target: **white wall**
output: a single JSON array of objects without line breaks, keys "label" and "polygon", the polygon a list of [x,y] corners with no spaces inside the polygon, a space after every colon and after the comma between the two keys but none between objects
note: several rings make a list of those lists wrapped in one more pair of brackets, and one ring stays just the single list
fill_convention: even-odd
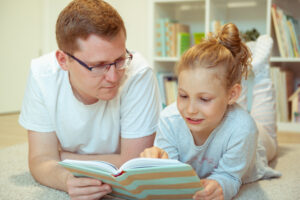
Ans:
[{"label": "white wall", "polygon": [[[16,0],[0,0],[0,25],[1,29],[0,36],[0,57],[1,61],[0,70],[0,113],[20,111],[29,70],[30,60],[41,55],[52,51],[57,48],[55,36],[55,26],[57,17],[59,13],[71,0],[28,0],[24,1]],[[111,5],[115,7],[123,18],[127,29],[127,49],[141,52],[146,58],[149,54],[148,43],[148,27],[147,23],[148,15],[147,0],[107,0]]]},{"label": "white wall", "polygon": [[16,0],[0,0],[0,25],[1,29],[0,34],[0,86],[0,113],[12,112],[20,110],[27,78],[31,58],[38,56],[40,51],[41,37],[41,0],[28,0],[24,1]]},{"label": "white wall", "polygon": [[148,4],[148,0],[106,0],[115,8],[116,8],[119,13],[122,17],[124,21],[127,31],[127,49],[137,51],[143,54],[147,59],[149,54],[148,43],[149,35],[148,37],[149,32],[148,27],[148,11],[149,13]]},{"label": "white wall", "polygon": [[58,16],[61,11],[71,0],[43,0],[43,5],[42,10],[43,8],[43,12],[42,19],[43,17],[42,34],[42,50],[43,54],[48,53],[57,49],[55,30],[56,21]]},{"label": "white wall", "polygon": [[[148,50],[147,46],[148,40],[148,22],[147,24],[148,17],[147,0],[107,0],[119,13],[123,19],[127,30],[127,48],[130,50],[138,51],[146,57],[148,56]],[[55,28],[56,20],[60,12],[71,0],[44,0],[44,17],[45,21],[43,29],[43,52],[49,52],[54,50],[57,48],[55,36]]]}]

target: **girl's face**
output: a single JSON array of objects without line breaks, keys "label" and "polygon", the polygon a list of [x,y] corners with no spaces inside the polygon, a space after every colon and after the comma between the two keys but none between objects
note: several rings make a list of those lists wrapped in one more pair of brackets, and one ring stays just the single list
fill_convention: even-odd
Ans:
[{"label": "girl's face", "polygon": [[220,80],[219,76],[220,77],[225,77],[225,73],[219,68],[211,68],[197,67],[193,69],[187,69],[183,70],[179,73],[178,80],[178,89],[177,106],[180,113],[190,130],[196,142],[199,137],[203,139],[202,144],[209,135],[219,124],[222,120],[227,108],[228,104],[234,103],[234,98],[232,98],[232,91],[226,91],[225,80]]}]

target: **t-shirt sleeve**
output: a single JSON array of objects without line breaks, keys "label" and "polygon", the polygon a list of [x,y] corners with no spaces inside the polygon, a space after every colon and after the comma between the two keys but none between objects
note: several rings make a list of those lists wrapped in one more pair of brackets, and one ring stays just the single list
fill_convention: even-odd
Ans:
[{"label": "t-shirt sleeve", "polygon": [[160,111],[161,107],[159,96],[159,92],[156,79],[151,68],[146,68],[142,71],[138,72],[130,83],[126,91],[121,98],[121,138],[138,138],[153,134],[156,130]]},{"label": "t-shirt sleeve", "polygon": [[231,137],[227,145],[224,153],[218,164],[217,168],[206,178],[216,180],[222,186],[224,195],[224,199],[231,199],[237,194],[242,183],[242,179],[245,174],[253,165],[255,161],[255,156],[258,136],[258,132],[256,127],[254,121],[247,121],[250,123],[240,124],[234,128],[233,126],[231,130],[235,132]]},{"label": "t-shirt sleeve", "polygon": [[162,149],[167,152],[169,158],[172,159],[179,159],[178,144],[176,141],[175,133],[172,130],[172,125],[167,119],[162,116],[160,118],[158,127],[155,139],[154,146],[156,146]]},{"label": "t-shirt sleeve", "polygon": [[19,122],[25,129],[34,131],[39,132],[50,132],[54,131],[53,123],[51,121],[49,115],[49,113],[45,105],[45,102],[37,80],[34,76],[32,71],[31,69],[29,76],[22,105],[21,113],[19,118]]}]

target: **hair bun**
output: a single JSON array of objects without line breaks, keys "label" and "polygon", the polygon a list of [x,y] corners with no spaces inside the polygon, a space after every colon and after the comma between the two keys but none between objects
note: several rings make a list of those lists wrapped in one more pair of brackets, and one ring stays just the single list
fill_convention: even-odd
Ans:
[{"label": "hair bun", "polygon": [[227,24],[225,24],[221,29],[216,38],[218,42],[224,46],[231,51],[231,52],[235,57],[241,50],[241,40],[239,35],[239,31],[235,24],[229,23]]}]

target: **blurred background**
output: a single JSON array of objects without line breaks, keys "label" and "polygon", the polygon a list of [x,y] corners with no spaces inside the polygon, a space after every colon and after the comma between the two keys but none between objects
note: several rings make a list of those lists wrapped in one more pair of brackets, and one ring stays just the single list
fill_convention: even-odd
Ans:
[{"label": "blurred background", "polygon": [[[0,114],[19,112],[20,111],[30,65],[31,59],[42,55],[57,49],[55,34],[55,28],[56,20],[60,12],[71,0],[28,0],[24,1],[16,0],[0,0],[0,64]],[[146,57],[149,55],[148,48],[148,36],[147,13],[147,1],[135,0],[108,0],[106,1],[115,7],[123,18],[127,31],[127,48],[131,50],[138,51]]]}]

